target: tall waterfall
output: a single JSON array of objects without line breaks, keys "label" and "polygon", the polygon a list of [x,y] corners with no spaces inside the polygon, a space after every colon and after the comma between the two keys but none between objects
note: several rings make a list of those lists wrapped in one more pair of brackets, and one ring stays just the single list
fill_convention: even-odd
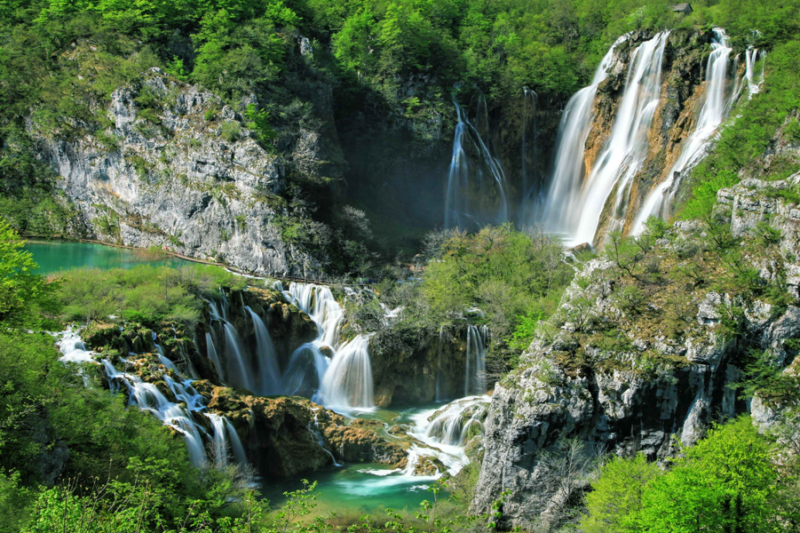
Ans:
[{"label": "tall waterfall", "polygon": [[488,340],[489,340],[489,331],[487,326],[478,327],[470,325],[467,330],[466,362],[465,369],[465,382],[464,395],[469,396],[477,394],[482,394],[486,392],[486,373],[485,358]]},{"label": "tall waterfall", "polygon": [[[705,101],[700,112],[695,129],[685,143],[677,160],[671,168],[665,180],[654,188],[645,200],[634,223],[631,233],[638,236],[644,229],[646,220],[651,216],[658,216],[668,218],[674,195],[680,182],[681,173],[694,164],[704,155],[709,142],[725,119],[731,107],[730,102],[725,96],[731,50],[729,40],[723,29],[713,29],[712,51],[708,59],[706,79],[706,90]],[[748,63],[752,62],[748,53]]]},{"label": "tall waterfall", "polygon": [[580,90],[570,99],[564,111],[559,125],[554,169],[545,216],[545,225],[548,230],[558,233],[571,234],[578,228],[581,212],[581,195],[585,170],[584,163],[584,154],[586,142],[594,120],[593,105],[598,87],[608,76],[608,70],[612,64],[616,48],[627,39],[627,35],[618,39],[607,52],[596,71],[591,85]]},{"label": "tall waterfall", "polygon": [[275,349],[268,331],[261,317],[248,307],[244,307],[250,316],[253,323],[256,338],[257,360],[259,381],[257,389],[261,395],[272,395],[279,394],[281,389],[281,378]]},{"label": "tall waterfall", "polygon": [[500,162],[491,152],[481,135],[481,130],[485,136],[488,132],[488,115],[485,99],[481,96],[478,100],[478,112],[475,127],[471,124],[464,109],[457,102],[455,105],[458,121],[455,132],[452,155],[448,178],[445,213],[445,228],[476,229],[487,223],[502,223],[508,220],[508,206],[506,178]]},{"label": "tall waterfall", "polygon": [[570,233],[570,244],[594,243],[602,213],[611,194],[617,191],[610,216],[611,220],[610,229],[621,229],[619,211],[627,208],[628,195],[633,179],[642,167],[648,152],[648,135],[660,97],[662,64],[666,44],[669,32],[661,32],[654,38],[639,45],[632,54],[623,95],[610,135],[591,173],[584,183],[578,204],[577,225]]}]

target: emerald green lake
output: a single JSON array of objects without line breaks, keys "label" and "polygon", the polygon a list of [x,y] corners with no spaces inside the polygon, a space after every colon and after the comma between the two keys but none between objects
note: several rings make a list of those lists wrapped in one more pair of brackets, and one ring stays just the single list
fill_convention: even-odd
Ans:
[{"label": "emerald green lake", "polygon": [[176,266],[185,262],[178,259],[170,258],[154,258],[152,254],[145,251],[125,249],[87,243],[60,241],[30,241],[25,244],[25,249],[31,253],[39,268],[36,273],[47,274],[77,268],[98,268],[102,269],[123,268],[127,269],[138,265],[147,264],[155,266]]}]

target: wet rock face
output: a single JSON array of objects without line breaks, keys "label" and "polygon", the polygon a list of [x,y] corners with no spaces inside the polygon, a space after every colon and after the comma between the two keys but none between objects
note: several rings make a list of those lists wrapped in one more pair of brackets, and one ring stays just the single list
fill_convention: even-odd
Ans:
[{"label": "wet rock face", "polygon": [[[143,248],[155,246],[198,258],[223,261],[242,270],[263,274],[307,275],[321,271],[317,259],[283,242],[276,218],[281,213],[272,206],[286,184],[284,177],[286,160],[266,151],[245,126],[244,119],[211,93],[174,81],[156,68],[150,71],[139,86],[121,88],[113,92],[106,114],[113,126],[73,141],[51,139],[39,133],[34,123],[30,125],[31,133],[39,140],[41,157],[50,162],[60,176],[59,185],[65,196],[78,209],[83,234],[103,240]],[[323,159],[324,145],[317,132],[300,132],[292,165],[297,166],[314,159]]]},{"label": "wet rock face", "polygon": [[[624,456],[641,452],[653,460],[665,459],[677,452],[676,443],[692,445],[702,438],[711,421],[751,411],[757,423],[768,426],[780,418],[781,411],[759,396],[750,403],[736,392],[735,384],[742,379],[741,354],[752,348],[767,351],[777,368],[796,373],[796,351],[786,341],[800,336],[800,294],[795,273],[800,249],[797,206],[788,191],[800,178],[794,177],[784,182],[761,182],[749,179],[730,189],[720,191],[717,216],[728,216],[734,233],[753,243],[766,220],[780,233],[771,248],[761,247],[743,259],[752,263],[765,283],[785,271],[785,288],[795,301],[782,308],[735,292],[721,293],[705,287],[685,289],[676,300],[662,299],[664,292],[676,289],[668,283],[644,300],[642,311],[632,311],[619,301],[620,284],[626,283],[614,264],[601,258],[587,263],[566,292],[550,329],[543,329],[524,355],[520,367],[496,386],[485,425],[485,454],[471,510],[484,513],[505,488],[512,492],[503,509],[507,524],[531,529],[553,504],[546,487],[547,470],[542,457],[557,452],[566,440],[575,438],[589,447]],[[660,240],[653,250],[666,250],[660,258],[674,261],[707,238],[698,224],[682,222],[672,227],[673,236]],[[735,337],[725,331],[733,308],[742,309]],[[611,331],[601,339],[595,331]]]},{"label": "wet rock face", "polygon": [[430,402],[437,399],[437,380],[440,399],[451,399],[463,396],[466,352],[466,331],[417,331],[412,335],[389,328],[370,339],[370,353],[374,383],[374,398],[376,406],[385,407],[394,404],[417,404]]}]

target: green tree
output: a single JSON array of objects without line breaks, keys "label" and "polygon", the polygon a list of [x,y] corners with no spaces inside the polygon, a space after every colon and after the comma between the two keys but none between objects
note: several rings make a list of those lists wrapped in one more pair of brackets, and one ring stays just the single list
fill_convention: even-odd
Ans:
[{"label": "green tree", "polygon": [[639,523],[639,514],[643,506],[643,496],[649,485],[660,473],[659,467],[654,463],[649,463],[642,453],[631,459],[615,457],[601,468],[598,480],[592,484],[592,491],[586,497],[587,514],[581,522],[581,528],[586,533],[622,533],[643,531]]},{"label": "green tree", "polygon": [[641,515],[641,530],[653,533],[695,533],[699,531],[726,533],[754,533],[780,531],[779,522],[774,505],[778,479],[776,467],[773,463],[774,452],[770,441],[758,434],[749,417],[743,417],[728,424],[710,430],[707,437],[694,446],[684,450],[684,456],[676,460],[673,469],[652,483],[643,498],[644,506]]},{"label": "green tree", "polygon": [[35,273],[38,266],[34,261],[31,254],[23,249],[24,242],[5,220],[0,219],[0,324],[7,326],[30,326],[39,320],[37,312],[45,309],[50,310],[54,309],[53,290],[54,286]]}]

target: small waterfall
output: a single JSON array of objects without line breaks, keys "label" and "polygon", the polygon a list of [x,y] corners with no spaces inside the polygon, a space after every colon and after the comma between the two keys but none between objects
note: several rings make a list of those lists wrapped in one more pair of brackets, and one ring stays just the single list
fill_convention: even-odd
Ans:
[{"label": "small waterfall", "polygon": [[231,378],[234,385],[240,387],[253,391],[255,387],[248,368],[239,336],[235,328],[228,322],[224,320],[223,325],[225,334],[226,344],[226,352],[228,356],[228,375],[232,376]]},{"label": "small waterfall", "polygon": [[479,327],[470,325],[467,330],[467,341],[465,375],[465,385],[464,392],[465,396],[469,396],[477,394],[482,394],[486,392],[486,377],[485,358],[489,333],[488,326],[483,326]]},{"label": "small waterfall", "polygon": [[335,348],[338,343],[338,336],[341,322],[344,315],[344,310],[335,299],[332,293],[328,287],[311,284],[291,283],[288,291],[284,293],[290,301],[310,316],[317,326],[319,344]]},{"label": "small waterfall", "polygon": [[221,416],[213,413],[205,413],[205,416],[210,419],[213,428],[212,445],[212,457],[214,461],[214,467],[221,468],[227,466],[229,453],[226,436],[226,430],[224,422]]},{"label": "small waterfall", "polygon": [[[282,383],[284,393],[291,394],[315,390],[312,399],[323,405],[346,410],[355,409],[368,409],[374,407],[373,379],[368,349],[370,340],[365,336],[359,336],[344,345],[339,346],[339,331],[344,315],[344,310],[327,287],[311,284],[291,283],[288,291],[282,291],[289,301],[308,314],[317,325],[318,335],[316,340],[298,348],[292,356],[285,372]],[[325,350],[332,353],[330,360],[324,355]]]},{"label": "small waterfall", "polygon": [[577,229],[582,210],[581,195],[585,170],[584,163],[584,155],[586,142],[593,125],[593,106],[598,87],[608,76],[608,71],[613,63],[616,48],[627,40],[628,36],[621,36],[609,49],[595,72],[592,84],[576,93],[569,101],[564,111],[558,128],[556,153],[553,176],[548,196],[549,200],[545,215],[545,227],[550,231],[558,233],[571,234]]},{"label": "small waterfall", "polygon": [[443,326],[440,326],[437,351],[437,365],[435,387],[435,402],[443,402],[442,383],[441,385],[442,377],[442,354],[444,339],[444,330]]},{"label": "small waterfall", "polygon": [[345,410],[356,408],[374,408],[372,369],[368,351],[369,345],[369,336],[359,335],[349,342],[340,347],[332,359],[330,366],[323,377],[319,395],[324,405]]},{"label": "small waterfall", "polygon": [[455,401],[429,417],[429,423],[424,433],[436,442],[451,446],[464,446],[471,427],[476,424],[480,424],[481,417],[485,415],[489,403],[488,396],[474,396]]},{"label": "small waterfall", "polygon": [[58,348],[63,355],[59,360],[63,362],[80,363],[87,363],[93,360],[94,353],[88,350],[80,337],[79,331],[70,327],[64,333],[62,337],[57,343]]},{"label": "small waterfall", "polygon": [[246,311],[250,314],[254,327],[257,349],[257,363],[259,371],[259,379],[258,388],[259,394],[266,396],[270,395],[279,394],[281,387],[281,379],[275,349],[268,331],[262,319],[250,307],[245,306]]},{"label": "small waterfall", "polygon": [[204,413],[206,417],[210,419],[214,432],[212,438],[211,444],[213,452],[214,466],[218,468],[223,468],[229,464],[229,459],[231,455],[238,464],[247,464],[247,461],[243,446],[234,427],[226,417],[213,413]]},{"label": "small waterfall", "polygon": [[[451,162],[448,176],[445,211],[445,228],[477,229],[487,223],[499,224],[508,220],[508,206],[505,175],[498,159],[494,157],[481,136],[480,130],[488,131],[488,117],[485,100],[481,95],[479,99],[479,109],[476,127],[471,124],[465,112],[458,103],[454,103],[458,120],[455,132]],[[475,204],[484,205],[487,200],[491,201],[496,193],[497,208],[476,209]],[[470,162],[470,156],[474,156],[474,163]]]},{"label": "small waterfall", "polygon": [[312,408],[314,415],[313,419],[309,422],[308,429],[321,449],[330,457],[334,466],[340,467],[344,465],[338,462],[333,455],[324,445],[324,441],[318,419],[318,408]]},{"label": "small waterfall", "polygon": [[[197,467],[201,467],[206,464],[206,456],[200,432],[201,428],[193,421],[191,413],[197,412],[203,407],[199,401],[192,399],[187,390],[183,387],[182,395],[177,398],[185,402],[186,407],[169,401],[154,384],[144,382],[137,376],[119,372],[108,359],[104,359],[103,363],[108,381],[114,384],[121,382],[125,384],[129,393],[129,405],[133,405],[150,412],[160,420],[183,435],[187,445],[192,464]],[[175,386],[174,382],[170,384],[171,379],[168,384],[171,388]],[[112,385],[112,391],[117,389]]]},{"label": "small waterfall", "polygon": [[227,430],[234,458],[238,464],[244,465],[247,464],[247,459],[245,451],[237,432],[232,423],[225,417],[223,417],[224,422]]},{"label": "small waterfall", "polygon": [[[748,88],[748,97],[751,98],[760,92],[764,78],[765,60],[766,52],[759,53],[759,50],[751,47],[746,51],[745,56],[746,61],[745,66],[745,78]],[[755,70],[757,61],[761,61],[761,72],[757,75]]]},{"label": "small waterfall", "polygon": [[699,115],[695,129],[684,144],[677,160],[668,173],[666,179],[652,190],[644,202],[630,232],[634,235],[641,234],[645,227],[645,223],[650,216],[659,216],[665,219],[669,217],[669,212],[675,192],[680,184],[680,175],[705,155],[707,146],[727,116],[727,111],[730,107],[725,96],[725,89],[728,76],[728,67],[732,50],[729,46],[729,40],[723,29],[713,29],[712,51],[708,59],[706,79],[706,90],[705,101]]},{"label": "small waterfall", "polygon": [[520,228],[529,222],[528,218],[530,214],[538,214],[541,201],[540,179],[537,175],[530,176],[528,167],[529,143],[531,147],[530,156],[534,166],[538,163],[537,123],[538,97],[537,93],[525,86],[523,92],[521,151],[522,185],[518,219]]},{"label": "small waterfall", "polygon": [[212,361],[214,365],[220,380],[224,380],[225,376],[223,372],[221,363],[218,356],[212,337],[210,332],[206,332],[205,336],[207,348],[207,352],[208,358]]}]

